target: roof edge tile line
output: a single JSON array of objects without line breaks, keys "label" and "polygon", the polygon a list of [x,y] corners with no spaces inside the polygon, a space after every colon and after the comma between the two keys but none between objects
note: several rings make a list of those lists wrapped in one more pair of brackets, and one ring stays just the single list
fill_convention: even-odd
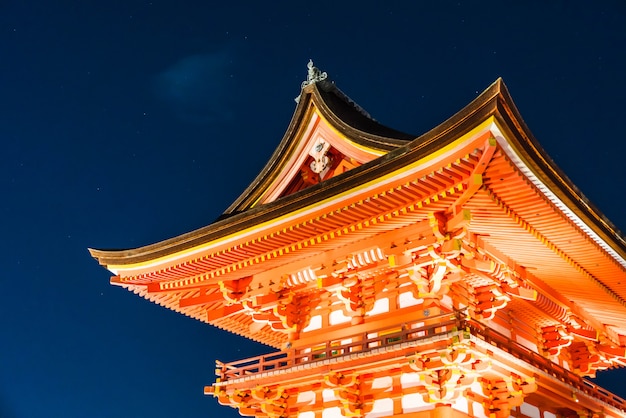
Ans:
[{"label": "roof edge tile line", "polygon": [[569,219],[598,245],[609,254],[626,270],[626,259],[619,254],[594,231],[578,216],[541,181],[535,174],[522,160],[508,142],[499,127],[494,123],[492,130],[497,132],[496,139],[501,147],[504,149],[507,155],[524,176],[530,180],[536,188]]},{"label": "roof edge tile line", "polygon": [[[129,265],[151,261],[215,240],[219,240],[237,232],[267,223],[274,219],[298,212],[301,217],[312,211],[320,210],[333,204],[329,197],[352,193],[357,189],[360,194],[380,187],[375,180],[398,171],[395,164],[397,159],[407,160],[405,165],[413,164],[433,154],[433,152],[450,146],[458,136],[454,133],[444,132],[444,138],[436,149],[414,149],[411,153],[402,152],[389,159],[374,160],[348,172],[357,175],[349,177],[341,175],[330,179],[325,189],[317,190],[316,186],[303,190],[304,194],[297,193],[289,196],[289,199],[282,199],[264,206],[260,206],[224,219],[195,231],[157,243],[134,249],[113,251],[91,250],[93,256],[99,260],[101,264],[115,266]],[[477,137],[488,132],[489,116],[484,121],[481,114],[481,123],[466,130],[464,125],[459,125],[462,131]],[[226,220],[240,220],[237,224],[227,224]],[[176,246],[181,247],[177,250],[169,250]],[[317,205],[313,202],[323,202]],[[356,176],[357,180],[352,181]]]},{"label": "roof edge tile line", "polygon": [[248,206],[257,200],[261,195],[259,191],[263,191],[273,180],[271,174],[277,170],[280,166],[286,162],[286,156],[290,155],[293,148],[296,144],[292,139],[298,136],[299,132],[307,129],[308,123],[302,122],[311,118],[314,111],[309,94],[305,94],[298,103],[287,128],[281,140],[265,165],[252,181],[227,209],[223,213],[221,217],[226,217],[234,214],[241,210],[242,207]]},{"label": "roof edge tile line", "polygon": [[[351,134],[357,142],[364,146],[389,151],[403,146],[407,143],[415,139],[416,135],[410,134],[390,128],[380,123],[366,112],[354,101],[333,83],[320,83],[312,92],[315,101],[314,102],[324,117],[333,121],[335,127],[339,129],[342,134]],[[360,122],[352,121],[347,121],[337,114],[337,108],[334,109],[329,100],[332,94],[339,97],[341,101],[363,116],[377,128],[382,131],[379,133],[373,133],[364,126],[358,126]]]},{"label": "roof edge tile line", "polygon": [[590,202],[578,188],[552,159],[537,140],[527,126],[504,84],[503,84],[500,92],[501,98],[498,102],[498,116],[497,121],[503,126],[498,126],[501,134],[510,130],[511,136],[508,140],[513,141],[510,145],[515,151],[519,158],[537,178],[543,178],[542,183],[557,196],[564,195],[558,199],[573,213],[579,212],[578,216],[582,222],[595,231],[607,243],[613,243],[612,248],[622,259],[626,259],[626,239],[621,233],[594,204]]},{"label": "roof edge tile line", "polygon": [[530,164],[527,164],[531,170],[534,165],[537,170],[536,175],[544,174],[546,178],[546,186],[550,188],[549,183],[554,183],[556,195],[560,191],[564,196],[563,203],[570,208],[573,212],[580,211],[582,215],[581,219],[588,219],[587,226],[599,228],[596,232],[599,236],[606,235],[605,241],[615,243],[614,250],[621,254],[621,258],[626,258],[626,238],[616,226],[591,202],[585,196],[554,161],[537,140],[525,123],[506,87],[503,83],[500,92],[502,103],[498,103],[499,110],[505,111],[499,113],[499,122],[508,127],[507,118],[524,138],[513,135],[519,142],[521,160],[528,156]]},{"label": "roof edge tile line", "polygon": [[[397,159],[412,158],[416,159],[433,152],[451,142],[460,129],[470,131],[496,112],[495,99],[499,96],[502,80],[498,79],[483,92],[465,107],[431,130],[405,145],[354,169],[335,177],[324,183],[332,188],[345,187],[345,182],[355,177],[366,177],[374,171],[378,172]],[[206,242],[209,235],[224,235],[235,226],[247,222],[251,217],[258,220],[259,212],[286,210],[292,211],[313,195],[319,194],[319,184],[304,190],[304,196],[299,193],[294,194],[266,205],[258,206],[250,210],[230,214],[204,227],[155,243],[131,249],[113,250],[102,250],[89,248],[91,256],[97,259],[101,265],[114,265],[131,264],[160,257],[198,244],[198,240]],[[304,106],[307,100],[301,100],[298,106]],[[237,217],[237,222],[225,222]],[[479,122],[474,121],[478,117]]]},{"label": "roof edge tile line", "polygon": [[[581,206],[576,203],[584,199],[582,195],[553,162],[541,154],[542,149],[525,125],[503,83],[500,77],[480,95],[460,111],[438,126],[408,144],[370,162],[329,180],[327,187],[336,191],[345,186],[346,181],[354,179],[359,181],[375,172],[378,173],[391,163],[434,151],[450,142],[450,138],[461,129],[467,129],[479,119],[484,120],[490,116],[495,116],[497,120],[510,130],[510,136],[514,146],[520,148],[521,155],[529,160],[532,165],[553,186],[546,186],[557,194],[564,194],[563,203],[575,213],[580,211],[581,219],[588,219],[587,225],[601,237],[606,236],[609,242],[613,242],[617,253],[626,253],[626,242],[602,215],[600,211],[588,204]],[[320,189],[314,185],[302,194],[298,193],[264,206],[233,214],[237,221],[230,217],[231,223],[221,219],[214,223],[194,231],[156,243],[130,250],[111,251],[90,249],[91,254],[102,264],[131,264],[173,253],[212,239],[216,239],[252,222],[252,218],[266,217],[269,212],[275,213],[295,210],[302,206],[302,202],[319,195]]]}]

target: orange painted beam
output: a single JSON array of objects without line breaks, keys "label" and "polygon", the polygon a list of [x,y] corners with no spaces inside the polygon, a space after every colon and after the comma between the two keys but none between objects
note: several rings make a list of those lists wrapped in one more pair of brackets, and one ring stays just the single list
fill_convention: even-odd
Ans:
[{"label": "orange painted beam", "polygon": [[598,341],[598,331],[594,329],[592,330],[582,329],[578,329],[571,327],[567,327],[567,331],[570,333],[575,335],[583,339],[594,341]]},{"label": "orange painted beam", "polygon": [[319,344],[320,341],[324,341],[344,338],[348,335],[355,335],[389,328],[401,327],[403,323],[413,322],[420,318],[424,321],[439,321],[443,322],[443,318],[452,317],[452,313],[437,316],[425,317],[423,314],[425,307],[421,305],[417,305],[395,310],[366,318],[364,323],[353,325],[349,322],[306,333],[302,333],[299,339],[292,343],[294,349],[298,349],[305,348]]},{"label": "orange painted beam", "polygon": [[228,317],[241,312],[245,309],[240,303],[236,305],[228,306],[220,308],[207,311],[207,319],[209,322]]},{"label": "orange painted beam", "polygon": [[482,175],[485,171],[489,163],[497,149],[497,140],[491,136],[491,132],[489,132],[484,135],[489,137],[485,141],[483,151],[468,181],[468,186],[466,190],[451,206],[453,212],[457,212],[458,208],[462,206],[483,186],[483,179]]},{"label": "orange painted beam", "polygon": [[206,283],[191,285],[185,287],[177,288],[173,288],[161,287],[167,285],[167,281],[157,281],[144,285],[149,294],[160,293],[168,293],[184,291],[189,291],[189,290],[206,288],[206,290],[219,288],[215,284],[211,285]]},{"label": "orange painted beam", "polygon": [[[614,335],[608,331],[604,325],[585,312],[577,305],[571,301],[567,300],[564,296],[555,290],[540,279],[529,272],[522,268],[518,268],[516,263],[507,256],[485,241],[480,236],[476,236],[476,245],[484,250],[492,257],[507,264],[511,268],[518,273],[525,282],[544,296],[566,310],[571,312],[576,316],[580,318],[585,318],[585,321],[599,332],[607,336]],[[626,345],[626,336],[623,342],[619,341],[620,345]]]},{"label": "orange painted beam", "polygon": [[120,286],[124,284],[122,282],[120,276],[112,276],[110,279],[110,283],[111,285],[115,285]]},{"label": "orange painted beam", "polygon": [[[428,219],[411,225],[362,239],[356,242],[326,251],[321,251],[317,255],[282,265],[254,275],[252,283],[255,284],[261,283],[265,285],[287,273],[293,273],[306,268],[321,269],[320,273],[323,275],[329,274],[337,261],[342,261],[350,257],[354,253],[366,250],[376,246],[382,248],[385,253],[390,252],[390,247],[393,245],[395,249],[394,252],[408,250],[411,244],[404,242],[414,240],[416,244],[425,245],[426,239],[432,235],[432,231]],[[262,293],[268,292],[263,290]]]},{"label": "orange painted beam", "polygon": [[626,347],[618,347],[606,345],[597,345],[596,347],[600,352],[614,356],[625,358],[626,358]]},{"label": "orange painted beam", "polygon": [[[448,196],[450,192],[458,182],[446,183],[443,188],[434,184],[431,180],[436,173],[430,173],[425,177],[412,180],[406,179],[399,183],[389,185],[373,196],[364,197],[368,203],[379,198],[387,201],[382,203],[387,210],[372,213],[371,206],[366,207],[360,204],[364,201],[344,202],[336,207],[342,210],[325,214],[321,217],[316,218],[304,223],[314,225],[319,224],[324,232],[317,235],[310,235],[303,239],[299,239],[299,234],[289,234],[288,228],[282,228],[285,239],[289,241],[296,238],[288,244],[278,247],[274,247],[269,251],[246,258],[240,259],[222,267],[203,270],[206,276],[200,281],[233,280],[233,273],[238,272],[252,265],[257,266],[268,260],[273,259],[306,247],[310,250],[312,245],[332,239],[334,235],[343,237],[347,233],[363,229],[376,224],[386,222],[405,213],[413,213],[421,209],[423,204],[427,204],[431,201],[438,201],[443,195]],[[172,284],[172,288],[183,288],[187,285],[183,282],[189,278],[181,269],[179,277],[167,281]],[[363,216],[359,221],[348,223],[353,217],[347,217],[340,212],[352,213]],[[240,254],[235,254],[228,251],[220,251],[219,257],[223,254],[230,259],[239,258]],[[331,223],[340,225],[337,229],[327,229],[323,225],[328,223],[324,219],[327,215]],[[424,192],[417,192],[417,183],[427,188]],[[398,189],[398,198],[389,197]],[[177,271],[180,266],[172,266],[172,272]],[[407,195],[415,200],[411,201],[405,201]],[[249,243],[253,246],[256,239],[252,239]],[[264,237],[256,240],[259,243]],[[474,164],[468,163],[472,168]]]},{"label": "orange painted beam", "polygon": [[471,212],[466,209],[461,209],[454,215],[448,218],[446,222],[446,231],[454,231],[461,228],[465,227],[469,225],[471,221]]},{"label": "orange painted beam", "polygon": [[179,307],[182,308],[212,303],[223,302],[224,300],[223,294],[219,291],[207,294],[203,292],[198,296],[183,298],[179,300]]}]

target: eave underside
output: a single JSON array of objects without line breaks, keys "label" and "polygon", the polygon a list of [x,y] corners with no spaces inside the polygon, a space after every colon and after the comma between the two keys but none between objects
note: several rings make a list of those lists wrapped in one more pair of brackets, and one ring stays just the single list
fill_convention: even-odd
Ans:
[{"label": "eave underside", "polygon": [[528,273],[538,277],[557,293],[579,305],[583,310],[621,334],[626,335],[625,307],[626,283],[626,270],[612,257],[597,245],[535,188],[528,181],[502,152],[493,158],[484,176],[485,188],[470,201],[467,206],[473,213],[472,228],[484,235],[483,239],[505,254],[519,266],[523,266]]},{"label": "eave underside", "polygon": [[[307,222],[282,226],[278,232],[233,246],[227,250],[188,261],[183,264],[144,274],[118,277],[121,283],[156,303],[227,330],[276,347],[286,340],[286,334],[265,327],[251,335],[250,328],[253,321],[245,310],[237,311],[210,321],[208,313],[226,307],[223,300],[181,308],[181,300],[220,292],[218,282],[251,277],[255,286],[262,283],[268,272],[286,265],[302,268],[319,262],[321,257],[359,240],[427,220],[429,214],[450,211],[462,196],[466,196],[462,205],[473,214],[469,230],[506,259],[501,261],[517,267],[555,303],[570,311],[574,305],[573,315],[588,316],[593,324],[605,327],[616,339],[618,334],[626,335],[624,289],[619,283],[626,283],[626,273],[620,265],[582,232],[521,174],[502,151],[497,150],[483,174],[483,185],[472,196],[467,196],[468,180],[480,161],[481,153],[475,152],[455,161],[450,161],[445,170],[439,170],[411,179],[405,179],[394,187],[376,191],[368,198],[343,203],[332,210],[315,216]],[[160,290],[152,293],[145,290],[148,284]]]}]

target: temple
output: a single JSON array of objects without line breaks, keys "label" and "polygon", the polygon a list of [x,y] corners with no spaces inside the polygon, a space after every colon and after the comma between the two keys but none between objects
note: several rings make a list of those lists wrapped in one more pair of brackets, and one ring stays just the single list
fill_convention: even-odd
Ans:
[{"label": "temple", "polygon": [[238,409],[242,416],[315,418],[396,416],[416,418],[507,417],[625,417],[626,401],[586,379],[602,370],[626,366],[626,241],[616,228],[591,204],[544,152],[519,114],[501,79],[496,81],[465,108],[419,138],[381,125],[346,95],[311,62],[291,123],[271,158],[251,184],[213,224],[162,242],[130,250],[90,250],[93,257],[114,274],[110,282],[167,308],[268,346],[268,354],[253,358],[216,361],[216,381],[204,389],[222,405]]}]

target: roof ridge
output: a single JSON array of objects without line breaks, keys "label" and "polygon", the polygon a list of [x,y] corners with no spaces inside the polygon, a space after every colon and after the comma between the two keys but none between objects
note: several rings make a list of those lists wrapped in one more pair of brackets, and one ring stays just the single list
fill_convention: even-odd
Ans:
[{"label": "roof ridge", "polygon": [[[301,83],[301,91],[308,85],[317,84],[323,89],[328,92],[332,90],[340,98],[353,107],[361,114],[374,122],[379,122],[374,118],[362,107],[336,86],[335,82],[330,79],[327,72],[321,70],[315,66],[312,59],[309,59],[307,66],[308,70],[307,75],[307,79]],[[298,103],[301,96],[301,93],[295,99],[296,103]]]}]

